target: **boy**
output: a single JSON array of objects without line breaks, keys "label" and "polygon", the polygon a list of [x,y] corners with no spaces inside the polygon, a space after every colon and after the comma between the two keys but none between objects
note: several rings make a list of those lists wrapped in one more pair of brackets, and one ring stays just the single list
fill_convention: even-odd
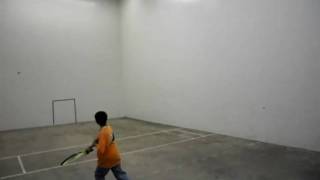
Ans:
[{"label": "boy", "polygon": [[95,179],[98,180],[104,180],[110,169],[112,171],[117,180],[129,180],[129,179],[125,171],[122,170],[121,165],[121,161],[120,154],[117,147],[116,143],[114,141],[114,134],[111,126],[107,125],[107,121],[108,117],[107,113],[103,111],[100,111],[95,114],[95,118],[96,122],[100,127],[100,130],[98,134],[97,139],[93,142],[91,146],[87,148],[88,152],[92,151],[93,147],[96,146],[98,159],[97,166],[95,173]]}]

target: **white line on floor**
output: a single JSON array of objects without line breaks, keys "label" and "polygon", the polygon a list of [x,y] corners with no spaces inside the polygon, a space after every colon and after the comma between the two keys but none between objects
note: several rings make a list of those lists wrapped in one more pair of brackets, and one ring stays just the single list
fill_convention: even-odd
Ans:
[{"label": "white line on floor", "polygon": [[[122,153],[122,155],[128,155],[136,153],[148,151],[161,148],[172,145],[179,144],[186,142],[193,141],[199,139],[205,138],[206,137],[213,136],[213,134],[208,134],[210,135],[207,135],[199,137],[190,138],[169,143],[146,148],[141,149]],[[96,159],[91,159],[69,164],[65,166],[56,166],[48,168],[45,168],[27,172],[23,174],[21,173],[13,175],[2,177],[0,179],[2,180],[16,177],[26,175],[38,173],[60,168],[64,167],[73,166],[81,164],[83,164],[95,161],[98,159],[94,158]]]},{"label": "white line on floor", "polygon": [[208,134],[210,135],[200,136],[202,137],[197,137],[181,140],[169,143],[155,146],[147,148],[145,148],[141,149],[128,152],[123,153],[122,155],[127,155],[135,153],[148,151],[161,148],[164,147],[172,145],[179,144],[186,142],[192,141],[203,138],[208,137],[214,135],[212,134]]},{"label": "white line on floor", "polygon": [[190,134],[202,137],[202,136],[206,136],[204,134],[200,134],[193,132],[183,129],[178,129],[176,130],[184,133],[189,134]]},{"label": "white line on floor", "polygon": [[[52,152],[59,151],[67,150],[77,148],[89,146],[91,144],[79,144],[81,145],[76,145],[64,147],[53,149],[41,151],[34,152],[17,155],[13,156],[9,156],[0,158],[0,161],[3,160],[14,158],[16,158],[18,156],[23,157],[28,156],[35,155]],[[141,134],[139,135],[132,136],[128,136],[123,138],[120,138],[116,141],[120,141],[124,140],[137,138],[146,136],[158,134],[172,131],[180,129],[178,128],[172,128],[170,129],[162,130],[154,132]]]},{"label": "white line on floor", "polygon": [[23,174],[27,173],[26,172],[25,168],[22,161],[20,156],[17,156],[18,161]]},{"label": "white line on floor", "polygon": [[1,156],[0,161],[3,160],[12,159],[17,157],[17,155],[14,155],[10,156],[2,157]]},{"label": "white line on floor", "polygon": [[141,135],[131,136],[126,137],[122,138],[118,138],[120,139],[117,141],[123,140],[132,139],[136,138],[141,137],[152,135],[163,133],[168,132],[174,131],[179,129],[181,128],[173,128],[171,129],[163,130],[155,132],[147,133]]}]

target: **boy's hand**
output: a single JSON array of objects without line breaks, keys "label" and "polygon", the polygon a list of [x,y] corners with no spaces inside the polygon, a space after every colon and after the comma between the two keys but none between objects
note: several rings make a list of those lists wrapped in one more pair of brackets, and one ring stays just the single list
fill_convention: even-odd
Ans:
[{"label": "boy's hand", "polygon": [[98,145],[98,138],[97,138],[92,142],[91,146],[94,147],[97,143]]},{"label": "boy's hand", "polygon": [[85,152],[88,154],[94,150],[92,146],[88,146],[90,147],[86,148]]},{"label": "boy's hand", "polygon": [[96,139],[95,139],[91,145],[87,148],[86,148],[85,152],[88,154],[94,150],[93,148],[95,147],[98,142],[98,138]]}]

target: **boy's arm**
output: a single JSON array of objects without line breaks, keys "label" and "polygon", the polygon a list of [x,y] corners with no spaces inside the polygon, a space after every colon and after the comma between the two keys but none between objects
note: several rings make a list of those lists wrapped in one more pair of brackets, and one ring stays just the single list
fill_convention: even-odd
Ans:
[{"label": "boy's arm", "polygon": [[98,154],[104,154],[104,153],[109,147],[112,143],[114,141],[114,137],[113,133],[109,134],[110,133],[102,135],[101,135],[99,139],[98,145],[97,146],[97,150]]},{"label": "boy's arm", "polygon": [[98,145],[98,140],[100,139],[96,138],[92,143],[86,150],[87,153],[89,153],[93,151],[93,149],[96,145],[97,143]]},{"label": "boy's arm", "polygon": [[98,137],[94,140],[92,144],[87,148],[86,152],[89,153],[92,151],[93,151],[93,149],[96,145],[98,153],[102,153],[103,154],[105,150],[109,147],[114,140],[115,140],[115,139],[113,131],[112,134],[108,137],[102,136],[104,135],[99,134],[100,138]]}]

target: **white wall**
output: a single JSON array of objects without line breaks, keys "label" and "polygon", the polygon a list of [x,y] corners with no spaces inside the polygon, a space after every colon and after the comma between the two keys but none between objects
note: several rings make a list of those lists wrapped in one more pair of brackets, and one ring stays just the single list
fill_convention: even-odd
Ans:
[{"label": "white wall", "polygon": [[280,144],[316,150],[320,150],[320,34],[320,1],[314,0],[267,0],[263,1],[247,0],[126,0],[122,12],[122,35],[124,67],[124,78],[127,103],[126,115],[130,117],[193,128]]},{"label": "white wall", "polygon": [[[68,98],[76,98],[78,107],[78,121],[93,120],[92,114],[99,109],[107,109],[112,117],[127,116],[141,119],[199,129],[269,142],[311,149],[320,151],[320,80],[320,24],[318,20],[320,13],[320,0],[268,0],[263,1],[245,0],[241,1],[231,0],[124,0],[121,12],[119,0],[1,0],[0,5],[0,130],[48,125],[52,123],[51,101],[55,99]],[[124,92],[127,106],[123,110]]]},{"label": "white wall", "polygon": [[[119,2],[114,0],[0,0],[0,65],[1,69],[0,90],[0,130],[38,126],[52,125],[52,118],[51,101],[55,99],[76,98],[78,111],[78,121],[92,121],[94,112],[101,109],[109,112],[112,117],[119,117],[124,115],[122,104],[122,84],[120,54],[120,19]],[[17,72],[22,72],[18,76]]]}]

